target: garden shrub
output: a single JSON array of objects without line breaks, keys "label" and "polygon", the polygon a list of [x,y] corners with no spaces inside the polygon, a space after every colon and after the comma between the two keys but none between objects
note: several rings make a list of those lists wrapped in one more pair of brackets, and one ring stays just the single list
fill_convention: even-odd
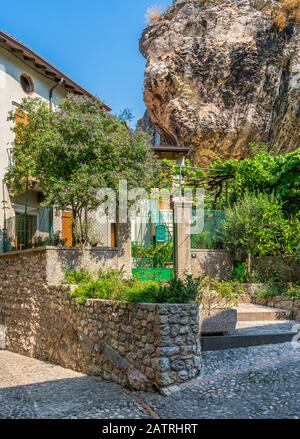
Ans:
[{"label": "garden shrub", "polygon": [[293,299],[300,299],[300,283],[292,284],[288,283],[284,283],[268,282],[270,283],[266,283],[261,289],[260,287],[259,291],[255,294],[259,297],[265,298],[269,297],[280,296],[287,297]]},{"label": "garden shrub", "polygon": [[174,253],[174,249],[173,242],[159,243],[155,246],[151,244],[145,245],[134,242],[132,244],[132,257],[136,259],[137,266],[156,267],[161,267],[164,262],[169,262],[173,261]]},{"label": "garden shrub", "polygon": [[66,272],[66,282],[79,285],[77,289],[70,294],[70,298],[76,298],[79,303],[84,303],[89,299],[97,299],[123,301],[134,303],[185,303],[195,301],[201,284],[201,279],[195,279],[189,275],[182,279],[174,277],[167,283],[155,281],[142,281],[135,279],[124,280],[122,271],[114,270],[108,270],[105,272],[100,272],[95,275],[88,273],[84,270],[71,272]]},{"label": "garden shrub", "polygon": [[237,282],[231,281],[226,281],[220,282],[205,275],[201,280],[201,284],[198,292],[197,301],[199,303],[202,305],[202,309],[209,313],[214,309],[230,309],[238,306],[238,297],[246,292],[245,291],[244,287]]},{"label": "garden shrub", "polygon": [[[289,217],[297,214],[300,209],[300,182],[299,178],[300,160],[300,148],[288,153],[280,154],[278,145],[274,145],[273,152],[268,144],[251,144],[249,152],[250,156],[242,160],[216,160],[212,166],[215,169],[222,170],[224,175],[228,177],[228,191],[229,203],[232,205],[241,200],[246,192],[255,194],[262,193],[275,194],[281,205],[283,206],[285,215]],[[218,208],[222,208],[227,205],[227,192],[222,190],[217,202]]]},{"label": "garden shrub", "polygon": [[244,283],[248,283],[252,281],[253,277],[248,273],[246,263],[244,262],[236,262],[230,276],[230,280],[237,282]]},{"label": "garden shrub", "polygon": [[197,300],[196,299],[202,282],[202,278],[195,278],[191,275],[186,275],[184,279],[181,279],[175,276],[165,285],[161,286],[160,291],[159,297],[157,299],[159,303],[184,303]]},{"label": "garden shrub", "polygon": [[74,285],[79,285],[81,284],[90,282],[92,280],[92,276],[90,272],[89,273],[87,269],[84,268],[77,271],[73,270],[66,270],[65,273],[65,281],[67,284]]}]

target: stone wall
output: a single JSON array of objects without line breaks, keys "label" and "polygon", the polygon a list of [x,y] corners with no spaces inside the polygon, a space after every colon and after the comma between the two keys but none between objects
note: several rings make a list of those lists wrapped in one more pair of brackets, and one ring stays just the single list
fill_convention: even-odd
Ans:
[{"label": "stone wall", "polygon": [[97,300],[88,301],[85,305],[80,305],[74,300],[68,299],[68,288],[55,284],[53,277],[56,269],[51,272],[49,263],[53,254],[46,249],[0,256],[0,320],[5,326],[5,348],[16,353],[56,363],[68,368],[143,390],[161,389],[169,386],[173,386],[198,376],[200,369],[200,348],[199,307],[195,304],[174,305],[136,304]]},{"label": "stone wall", "polygon": [[33,279],[37,275],[38,279],[43,278],[43,281],[50,285],[62,285],[66,270],[76,270],[85,267],[90,271],[105,270],[110,268],[119,269],[124,269],[125,273],[131,274],[131,267],[129,263],[125,263],[122,251],[117,248],[93,248],[82,250],[75,248],[40,247],[39,248],[0,254],[0,282],[6,279],[13,279],[15,275],[28,270],[33,274]]},{"label": "stone wall", "polygon": [[300,300],[291,298],[286,296],[277,296],[261,297],[257,296],[258,291],[265,285],[262,284],[242,284],[245,289],[245,294],[239,296],[239,304],[248,304],[250,303],[262,306],[272,307],[286,310],[290,311],[290,318],[300,321]]},{"label": "stone wall", "polygon": [[206,274],[219,280],[223,280],[227,278],[230,274],[233,268],[233,260],[232,256],[228,253],[224,251],[212,250],[200,250],[191,250],[191,260],[192,274],[196,277]]},{"label": "stone wall", "polygon": [[251,300],[253,304],[254,303],[258,305],[271,307],[283,309],[290,311],[290,317],[293,319],[300,321],[300,300],[298,299],[292,299],[288,297],[282,296],[275,296],[263,298],[253,296]]}]

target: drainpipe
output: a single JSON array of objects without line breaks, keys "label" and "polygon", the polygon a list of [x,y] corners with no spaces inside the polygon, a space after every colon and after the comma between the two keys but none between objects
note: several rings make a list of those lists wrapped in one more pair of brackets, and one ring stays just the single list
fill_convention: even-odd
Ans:
[{"label": "drainpipe", "polygon": [[61,78],[60,81],[49,90],[49,108],[52,113],[53,109],[53,103],[52,101],[53,97],[53,93],[56,88],[64,83],[64,78]]},{"label": "drainpipe", "polygon": [[6,211],[7,207],[6,205],[7,203],[5,197],[5,180],[3,180],[2,183],[3,199],[2,204],[3,202],[3,252],[5,253],[7,250],[7,226]]},{"label": "drainpipe", "polygon": [[28,220],[27,216],[28,214],[28,199],[29,181],[29,174],[27,173],[26,183],[25,202],[24,221],[24,248],[26,249],[28,248],[28,244],[27,240],[28,236],[27,230]]}]

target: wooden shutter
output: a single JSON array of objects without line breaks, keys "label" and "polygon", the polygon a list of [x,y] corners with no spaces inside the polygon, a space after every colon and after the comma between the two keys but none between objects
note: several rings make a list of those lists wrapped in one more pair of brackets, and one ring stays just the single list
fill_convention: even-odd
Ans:
[{"label": "wooden shutter", "polygon": [[62,239],[65,243],[66,248],[67,247],[72,247],[73,245],[73,241],[72,224],[73,226],[72,212],[68,211],[63,211],[62,216]]},{"label": "wooden shutter", "polygon": [[21,129],[20,125],[25,125],[25,126],[29,125],[28,116],[28,114],[23,112],[23,111],[18,108],[17,108],[15,113],[15,117],[16,127],[17,130],[15,134],[16,135],[16,139],[18,139],[19,133],[19,129]]},{"label": "wooden shutter", "polygon": [[15,114],[16,125],[17,124],[21,124],[28,125],[29,123],[28,118],[28,114],[23,112],[23,111],[18,108],[17,107]]},{"label": "wooden shutter", "polygon": [[117,240],[116,225],[117,224],[113,223],[111,225],[111,246],[112,248],[116,248],[117,246]]}]

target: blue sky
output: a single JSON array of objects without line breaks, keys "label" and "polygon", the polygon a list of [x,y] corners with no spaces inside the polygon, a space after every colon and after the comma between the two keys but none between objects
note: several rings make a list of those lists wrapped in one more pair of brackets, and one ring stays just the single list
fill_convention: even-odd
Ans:
[{"label": "blue sky", "polygon": [[142,116],[144,110],[143,97],[143,80],[145,61],[138,49],[138,41],[145,26],[145,14],[148,7],[154,5],[160,5],[164,8],[171,4],[172,0],[53,0],[49,3],[38,0],[14,0],[10,7],[1,8],[0,29],[11,34],[27,45],[88,90],[106,102],[117,114],[126,107],[131,108],[136,117]]}]

